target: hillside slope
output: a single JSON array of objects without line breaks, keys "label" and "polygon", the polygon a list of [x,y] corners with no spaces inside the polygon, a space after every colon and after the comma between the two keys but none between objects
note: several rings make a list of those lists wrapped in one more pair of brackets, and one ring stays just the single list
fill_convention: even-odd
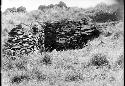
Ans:
[{"label": "hillside slope", "polygon": [[117,15],[118,19],[109,21],[108,19],[100,22],[95,21],[93,18],[103,18],[98,15],[100,17],[94,17],[98,14],[107,14],[113,17],[111,18],[117,17],[112,14],[119,10],[117,10],[113,6],[108,6],[107,9],[111,9],[112,13],[107,12],[105,9],[101,12],[99,11],[103,9],[98,7],[92,8],[92,10],[88,9],[76,8],[68,7],[63,3],[60,4],[45,6],[40,6],[38,10],[36,10],[29,12],[25,12],[21,10],[21,12],[17,12],[15,8],[10,11],[7,11],[2,14],[2,35],[1,33],[2,41],[2,66],[1,70],[2,74],[2,85],[5,86],[123,86],[124,82],[124,76],[123,78],[124,68],[124,21]]}]

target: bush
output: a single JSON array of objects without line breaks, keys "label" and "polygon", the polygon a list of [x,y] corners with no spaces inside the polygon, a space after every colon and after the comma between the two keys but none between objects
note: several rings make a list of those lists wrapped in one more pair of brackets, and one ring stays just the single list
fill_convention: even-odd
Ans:
[{"label": "bush", "polygon": [[54,6],[55,5],[52,4],[48,5],[48,8],[53,8]]},{"label": "bush", "polygon": [[26,8],[22,6],[21,6],[17,8],[17,12],[26,12]]},{"label": "bush", "polygon": [[64,2],[60,1],[59,4],[53,5],[54,4],[47,5],[49,6],[41,5],[39,6],[38,9],[39,10],[49,9],[54,7],[57,6],[61,8],[65,7],[66,8],[67,8],[66,4]]},{"label": "bush", "polygon": [[88,15],[96,22],[101,22],[102,23],[110,21],[116,21],[123,20],[122,16],[121,15],[120,11],[123,11],[122,6],[121,8],[118,4],[106,5],[105,3],[101,3],[99,4],[95,7],[91,9],[89,9],[86,11],[90,14],[86,14]]},{"label": "bush", "polygon": [[124,69],[124,56],[122,55],[120,56],[119,56],[115,62],[114,66],[114,70],[117,71],[123,69]]},{"label": "bush", "polygon": [[109,61],[107,59],[105,55],[99,54],[98,54],[94,55],[95,56],[91,59],[90,63],[91,61],[91,65],[95,66],[100,67],[104,66],[109,65]]},{"label": "bush", "polygon": [[14,6],[13,8],[7,8],[4,13],[8,13],[8,12],[12,13],[17,12],[17,10]]},{"label": "bush", "polygon": [[118,21],[119,19],[118,13],[115,12],[113,13],[104,12],[100,11],[101,12],[97,12],[94,16],[89,16],[96,22],[101,22],[102,23],[110,21]]},{"label": "bush", "polygon": [[45,54],[41,62],[41,63],[45,65],[49,65],[52,64],[52,59],[49,55]]},{"label": "bush", "polygon": [[67,8],[66,4],[64,2],[60,1],[58,5],[57,3],[57,6],[62,7],[66,7]]},{"label": "bush", "polygon": [[38,8],[38,10],[42,10],[48,8],[48,7],[44,5],[40,5]]},{"label": "bush", "polygon": [[23,81],[27,81],[29,77],[25,75],[20,75],[12,77],[11,82],[13,84],[19,84],[23,82]]}]

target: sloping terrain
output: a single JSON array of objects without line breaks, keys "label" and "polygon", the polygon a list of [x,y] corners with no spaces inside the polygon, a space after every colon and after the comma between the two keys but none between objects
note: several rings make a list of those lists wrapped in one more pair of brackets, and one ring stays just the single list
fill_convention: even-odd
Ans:
[{"label": "sloping terrain", "polygon": [[2,66],[1,70],[2,74],[2,85],[5,86],[123,86],[124,84],[124,76],[123,78],[124,68],[124,22],[123,20],[100,22],[96,22],[94,21],[86,15],[86,11],[82,9],[78,9],[72,8],[66,6],[54,5],[47,6],[49,7],[44,6],[44,10],[41,5],[38,10],[36,10],[29,13],[26,12],[22,13],[18,13],[14,11],[13,13],[4,13],[2,16]]}]

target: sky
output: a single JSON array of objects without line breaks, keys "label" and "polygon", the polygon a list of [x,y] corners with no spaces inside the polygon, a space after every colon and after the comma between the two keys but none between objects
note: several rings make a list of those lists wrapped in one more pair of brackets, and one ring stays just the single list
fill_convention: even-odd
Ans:
[{"label": "sky", "polygon": [[53,4],[57,4],[61,1],[62,1],[69,7],[77,7],[84,8],[93,7],[99,3],[102,2],[109,4],[115,3],[115,0],[2,0],[1,10],[4,11],[8,8],[17,7],[15,8],[22,6],[26,7],[27,11],[37,10],[39,5],[46,5]]}]

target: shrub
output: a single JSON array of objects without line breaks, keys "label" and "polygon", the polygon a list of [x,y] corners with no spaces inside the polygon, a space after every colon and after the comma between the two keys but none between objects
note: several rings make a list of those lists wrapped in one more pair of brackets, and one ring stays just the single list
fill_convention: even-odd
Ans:
[{"label": "shrub", "polygon": [[52,64],[52,59],[49,55],[45,54],[41,62],[41,63],[45,65],[49,65]]},{"label": "shrub", "polygon": [[19,84],[23,82],[23,81],[27,81],[29,78],[29,76],[23,75],[20,75],[12,77],[11,82],[13,84]]},{"label": "shrub", "polygon": [[7,8],[4,13],[8,13],[8,12],[12,13],[17,12],[17,10],[14,6],[13,8]]},{"label": "shrub", "polygon": [[121,8],[118,4],[106,5],[105,3],[101,3],[99,4],[95,7],[87,11],[91,14],[86,14],[88,15],[96,22],[101,22],[102,23],[110,21],[118,21],[123,19],[121,15],[120,11],[123,11],[122,6]]},{"label": "shrub", "polygon": [[62,7],[66,7],[67,8],[66,4],[64,2],[60,1],[58,5],[57,3],[57,6]]},{"label": "shrub", "polygon": [[100,67],[104,66],[109,65],[109,61],[107,59],[105,55],[99,54],[98,54],[94,55],[95,56],[91,59],[90,63],[91,61],[91,65],[95,66]]},{"label": "shrub", "polygon": [[47,8],[48,7],[44,5],[40,5],[38,8],[38,10],[42,10]]},{"label": "shrub", "polygon": [[95,22],[99,22],[103,23],[109,21],[118,21],[119,20],[118,15],[118,13],[114,12],[115,13],[111,13],[100,11],[101,12],[97,12],[94,16],[90,16]]},{"label": "shrub", "polygon": [[116,71],[122,69],[124,69],[124,56],[122,54],[120,57],[119,55],[119,59],[118,57],[116,61],[115,60],[114,69]]},{"label": "shrub", "polygon": [[52,4],[48,5],[48,8],[53,8],[54,6],[55,5]]},{"label": "shrub", "polygon": [[54,4],[47,5],[49,6],[41,5],[38,7],[38,10],[42,10],[43,11],[45,9],[49,9],[54,7],[57,6],[61,8],[65,7],[66,8],[67,8],[66,4],[64,2],[60,1],[59,4],[53,5]]},{"label": "shrub", "polygon": [[26,12],[26,8],[22,6],[21,6],[17,8],[17,12]]}]

